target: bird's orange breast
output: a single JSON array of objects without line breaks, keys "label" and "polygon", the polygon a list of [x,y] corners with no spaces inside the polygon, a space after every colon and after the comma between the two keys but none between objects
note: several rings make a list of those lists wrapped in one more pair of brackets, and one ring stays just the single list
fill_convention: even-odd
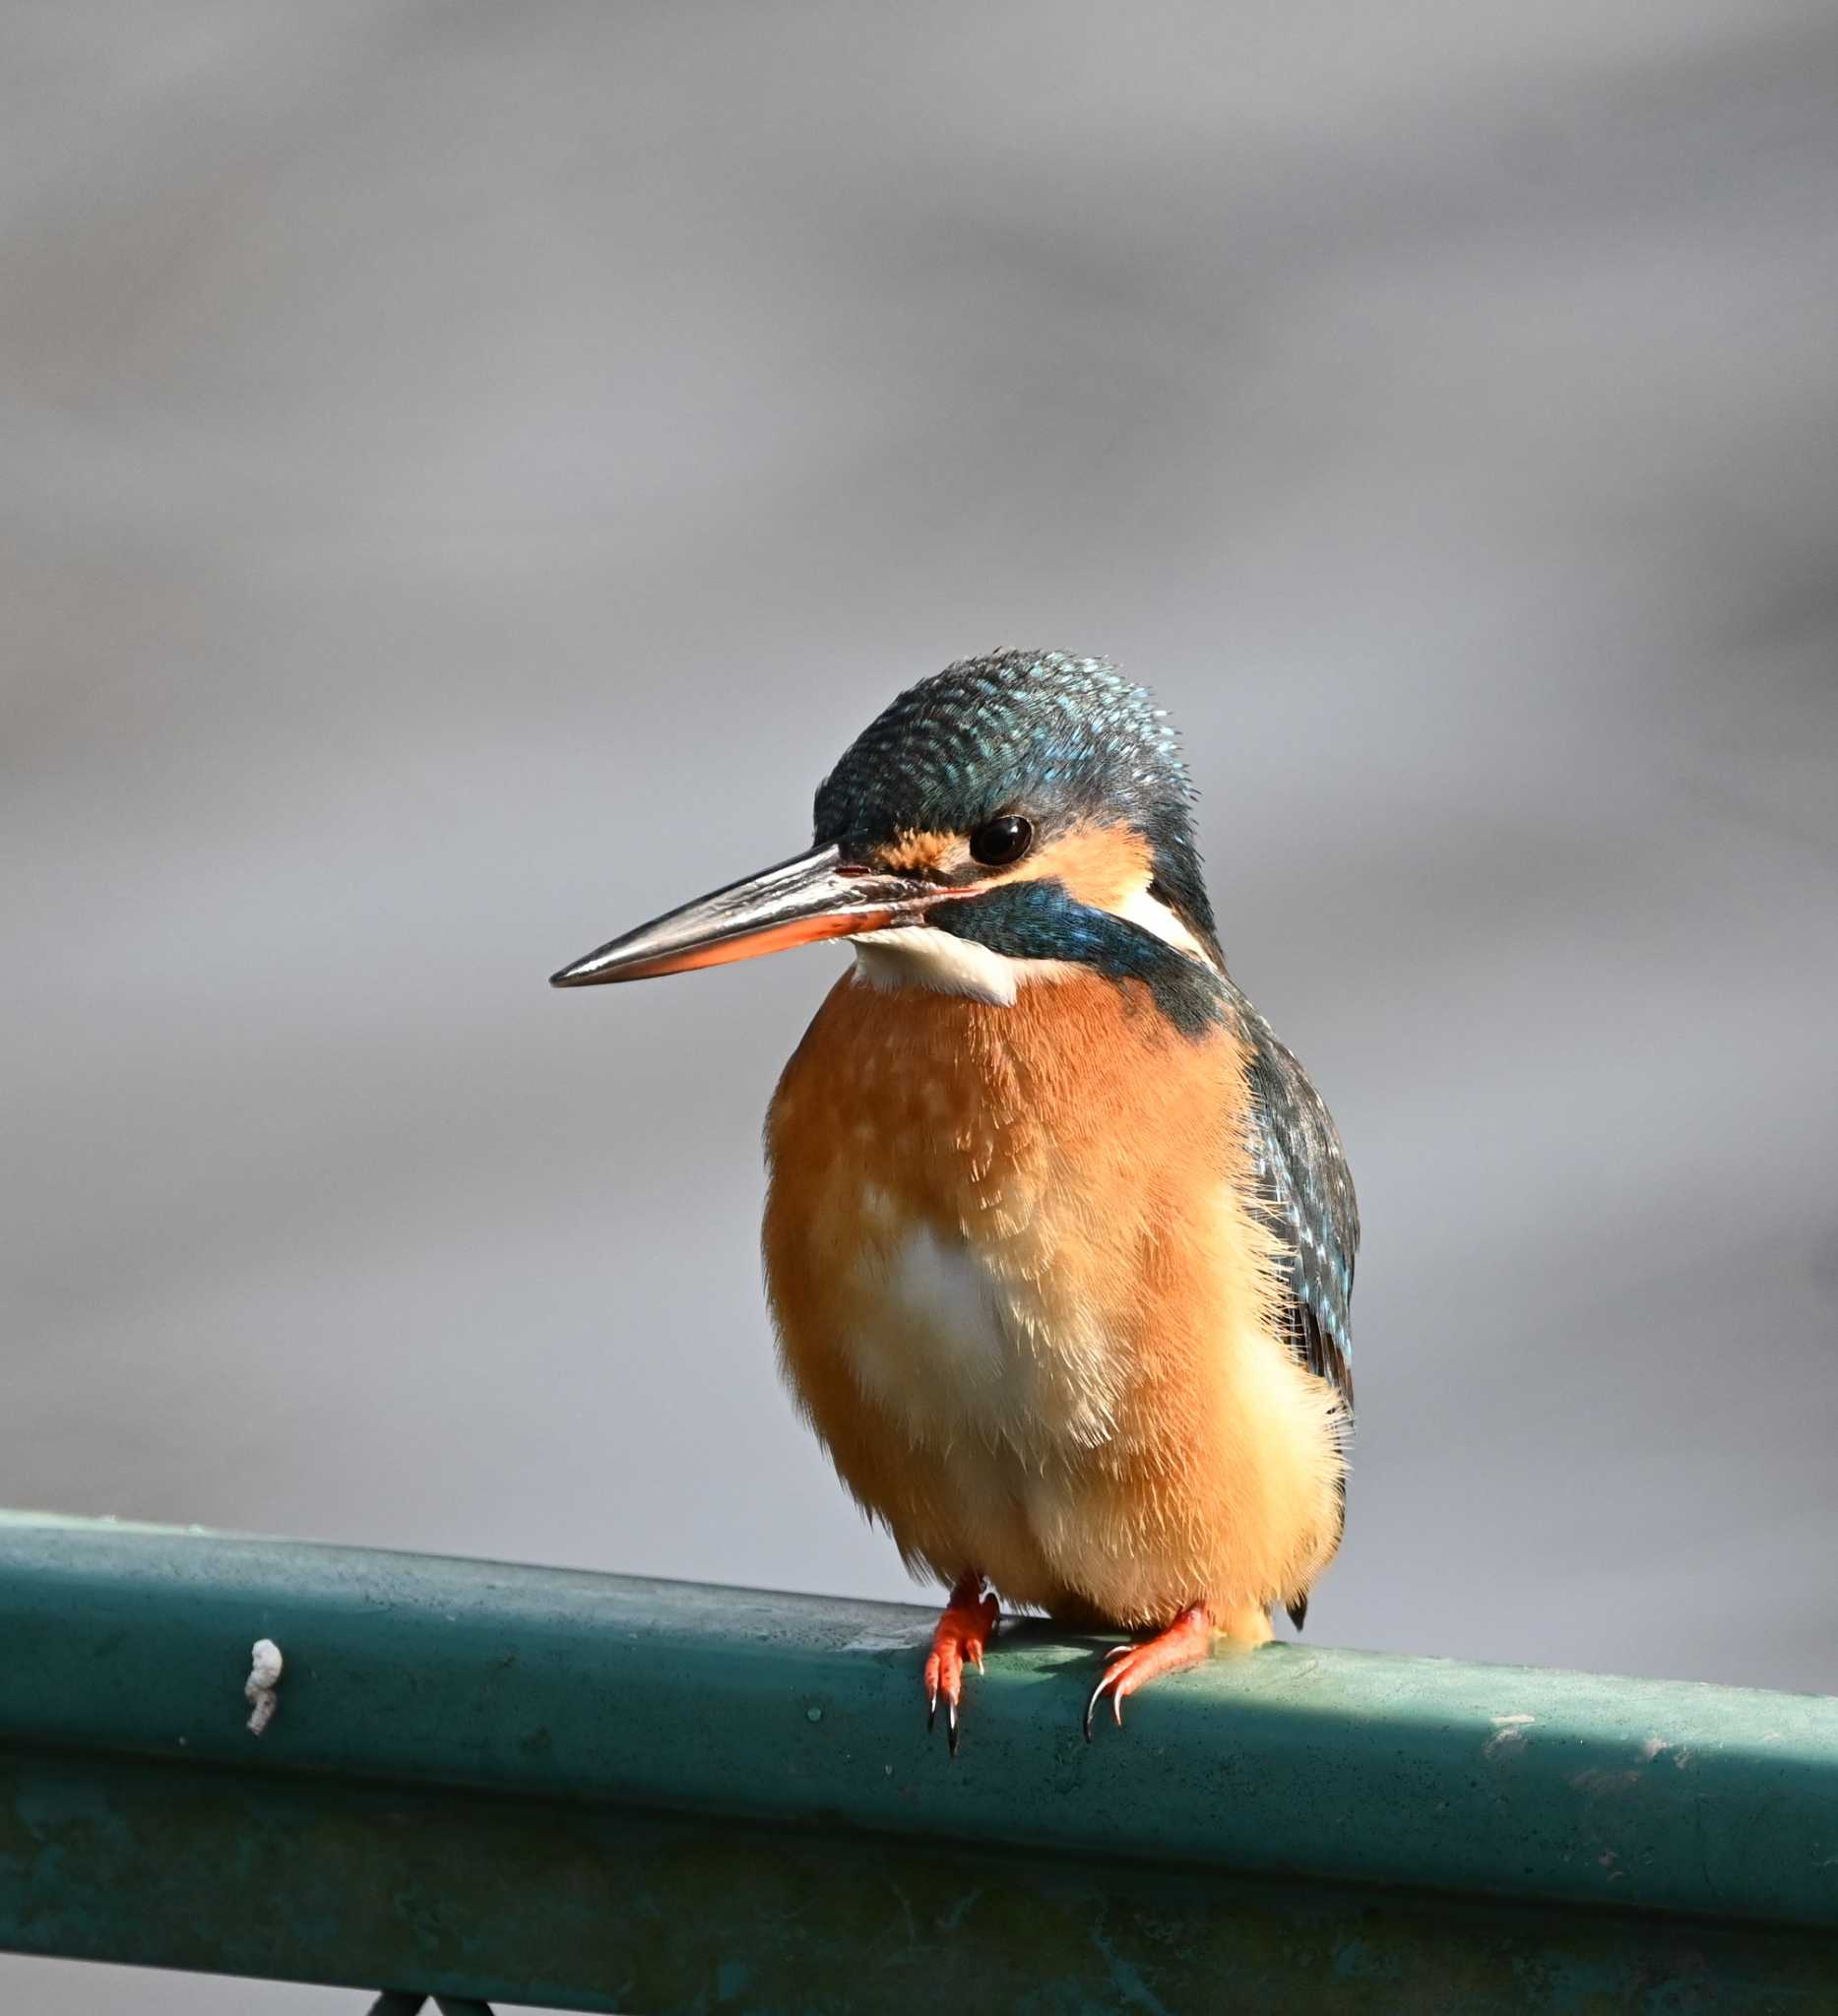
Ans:
[{"label": "bird's orange breast", "polygon": [[1339,1469],[1330,1396],[1291,1359],[1276,1331],[1268,1244],[1246,1205],[1243,1054],[1225,1029],[1194,1040],[1169,1027],[1141,987],[1075,971],[1025,985],[1008,1006],[917,989],[886,991],[847,975],[832,991],[785,1072],[769,1116],[765,1259],[787,1376],[851,1491],[890,1528],[905,1556],[950,1579],[974,1567],[1012,1601],[1125,1623],[1162,1621],[1196,1600],[1245,1619],[1307,1582],[1332,1549]]}]

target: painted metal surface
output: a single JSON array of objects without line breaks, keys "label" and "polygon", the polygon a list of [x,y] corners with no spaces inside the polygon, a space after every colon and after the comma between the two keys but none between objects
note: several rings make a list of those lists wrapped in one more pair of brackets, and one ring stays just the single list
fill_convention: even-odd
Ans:
[{"label": "painted metal surface", "polygon": [[383,1982],[483,2000],[501,2013],[520,2002],[641,2016],[719,2010],[740,2016],[896,2016],[956,2010],[1035,2016],[1418,2012],[1478,2016],[1548,2010],[1570,2016],[1832,2016],[1838,2009],[1834,1941],[1818,1934],[1709,1924],[1670,1915],[1552,1910],[1027,1853],[955,1841],[653,1814],[604,1805],[249,1774],[131,1759],[19,1758],[0,1750],[0,1937],[35,1951],[330,1983],[366,1990]]},{"label": "painted metal surface", "polygon": [[[915,1673],[927,1611],[552,1571],[16,1517],[0,1522],[0,1942],[25,1948],[587,2008],[903,2008],[1004,1981],[999,2008],[1183,2007],[1224,1967],[1266,1982],[1265,2007],[1679,2007],[1838,2009],[1838,1701],[1287,1647],[1215,1662],[1131,1703],[1128,1728],[1084,1744],[1077,1722],[1099,1645],[1024,1627],[996,1643],[955,1766],[925,1737]],[[252,1737],[243,1688],[257,1638],[285,1656],[274,1720]]]}]

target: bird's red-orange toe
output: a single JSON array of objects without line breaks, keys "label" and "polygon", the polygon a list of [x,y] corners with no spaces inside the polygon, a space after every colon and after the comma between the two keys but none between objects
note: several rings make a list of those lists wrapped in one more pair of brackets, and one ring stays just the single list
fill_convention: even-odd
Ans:
[{"label": "bird's red-orange toe", "polygon": [[1000,1608],[994,1594],[984,1595],[982,1577],[974,1573],[959,1580],[935,1628],[921,1680],[928,1704],[928,1730],[933,1729],[941,1700],[946,1706],[948,1749],[954,1757],[959,1745],[959,1714],[964,1667],[969,1663],[982,1671],[984,1649],[995,1633]]},{"label": "bird's red-orange toe", "polygon": [[1203,1662],[1210,1652],[1214,1628],[1203,1607],[1196,1606],[1182,1612],[1173,1622],[1150,1639],[1112,1649],[1107,1660],[1107,1669],[1088,1702],[1083,1725],[1086,1740],[1092,1739],[1094,1717],[1100,1702],[1109,1697],[1117,1727],[1122,1727],[1122,1701],[1156,1676],[1183,1670]]}]

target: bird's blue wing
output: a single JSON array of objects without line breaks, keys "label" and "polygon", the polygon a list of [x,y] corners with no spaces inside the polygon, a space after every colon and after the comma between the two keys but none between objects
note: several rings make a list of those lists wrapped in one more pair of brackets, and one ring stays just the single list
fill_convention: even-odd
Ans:
[{"label": "bird's blue wing", "polygon": [[1354,1399],[1349,1310],[1360,1232],[1357,1201],[1340,1137],[1326,1105],[1299,1062],[1247,1001],[1240,1013],[1249,1052],[1250,1148],[1259,1187],[1259,1208],[1288,1257],[1287,1322],[1291,1347],[1298,1359],[1334,1386],[1350,1421]]}]

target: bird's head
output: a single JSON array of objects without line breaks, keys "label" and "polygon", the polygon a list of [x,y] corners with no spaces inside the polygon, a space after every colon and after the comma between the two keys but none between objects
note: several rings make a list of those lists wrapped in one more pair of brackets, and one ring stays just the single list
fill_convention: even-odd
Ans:
[{"label": "bird's head", "polygon": [[1102,660],[1007,650],[956,664],[903,692],[855,741],[816,791],[812,849],[629,932],[552,976],[559,987],[646,977],[737,960],[825,938],[854,938],[866,977],[1011,1001],[1026,977],[1074,966],[1149,982],[1166,1009],[1209,985],[1220,956],[1191,828],[1191,790],[1173,732],[1147,693]]}]

